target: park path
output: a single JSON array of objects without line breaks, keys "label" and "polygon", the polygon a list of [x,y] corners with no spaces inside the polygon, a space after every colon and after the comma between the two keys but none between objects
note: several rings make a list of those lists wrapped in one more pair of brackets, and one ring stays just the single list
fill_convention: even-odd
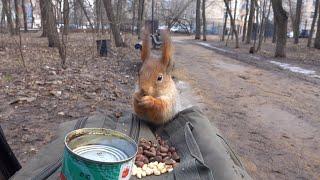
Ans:
[{"label": "park path", "polygon": [[[249,173],[255,179],[319,179],[320,173],[320,86],[277,70],[265,70],[227,57],[214,51],[192,43],[186,43],[179,40],[174,42],[176,69],[175,76],[179,79],[191,86],[192,93],[184,93],[185,96],[193,96],[193,103],[200,105],[210,119],[221,131],[239,155]],[[190,101],[191,97],[181,97]]]}]

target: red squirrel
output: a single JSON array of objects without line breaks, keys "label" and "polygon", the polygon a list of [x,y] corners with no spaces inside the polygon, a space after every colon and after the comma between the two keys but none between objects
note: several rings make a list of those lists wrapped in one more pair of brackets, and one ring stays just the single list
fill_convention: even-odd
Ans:
[{"label": "red squirrel", "polygon": [[141,68],[139,72],[138,83],[138,87],[137,91],[133,94],[133,99],[134,110],[137,115],[141,118],[156,125],[163,124],[171,120],[176,113],[177,90],[174,82],[172,78],[172,63],[172,46],[171,41],[169,35],[167,31],[162,31],[162,54],[160,58],[156,58],[151,56],[150,49],[150,45],[149,34],[147,30],[144,33],[142,45],[141,58],[143,63]]}]

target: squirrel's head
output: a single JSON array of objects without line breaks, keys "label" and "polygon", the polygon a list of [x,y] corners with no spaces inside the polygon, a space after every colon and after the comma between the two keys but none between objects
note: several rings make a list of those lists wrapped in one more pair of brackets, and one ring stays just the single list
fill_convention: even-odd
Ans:
[{"label": "squirrel's head", "polygon": [[148,95],[153,96],[160,96],[167,92],[165,90],[169,88],[173,82],[171,75],[172,71],[172,50],[170,38],[168,32],[164,30],[161,32],[162,40],[162,54],[160,58],[156,58],[151,56],[150,49],[150,35],[147,29],[144,33],[142,47],[141,55],[141,59],[143,63],[141,68],[139,72],[139,78],[138,83],[140,92],[142,96]]}]

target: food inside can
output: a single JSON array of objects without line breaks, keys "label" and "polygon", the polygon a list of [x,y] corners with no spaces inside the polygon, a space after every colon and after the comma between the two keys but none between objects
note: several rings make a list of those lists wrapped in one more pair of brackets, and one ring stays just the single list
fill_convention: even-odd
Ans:
[{"label": "food inside can", "polygon": [[137,144],[129,137],[119,132],[107,129],[97,128],[85,128],[70,132],[65,139],[65,148],[61,177],[62,177],[68,180],[95,179],[103,180],[106,179],[115,179],[128,180],[130,177],[134,159],[137,152]]}]

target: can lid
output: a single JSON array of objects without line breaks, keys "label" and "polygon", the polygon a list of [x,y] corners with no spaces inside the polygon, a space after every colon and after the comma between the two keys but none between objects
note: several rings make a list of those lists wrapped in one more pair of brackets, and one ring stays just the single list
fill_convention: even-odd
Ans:
[{"label": "can lid", "polygon": [[81,146],[73,150],[74,153],[84,158],[95,161],[102,162],[109,162],[109,163],[122,161],[128,158],[128,156],[126,153],[119,149],[111,146],[103,145],[89,145],[85,146]]}]

